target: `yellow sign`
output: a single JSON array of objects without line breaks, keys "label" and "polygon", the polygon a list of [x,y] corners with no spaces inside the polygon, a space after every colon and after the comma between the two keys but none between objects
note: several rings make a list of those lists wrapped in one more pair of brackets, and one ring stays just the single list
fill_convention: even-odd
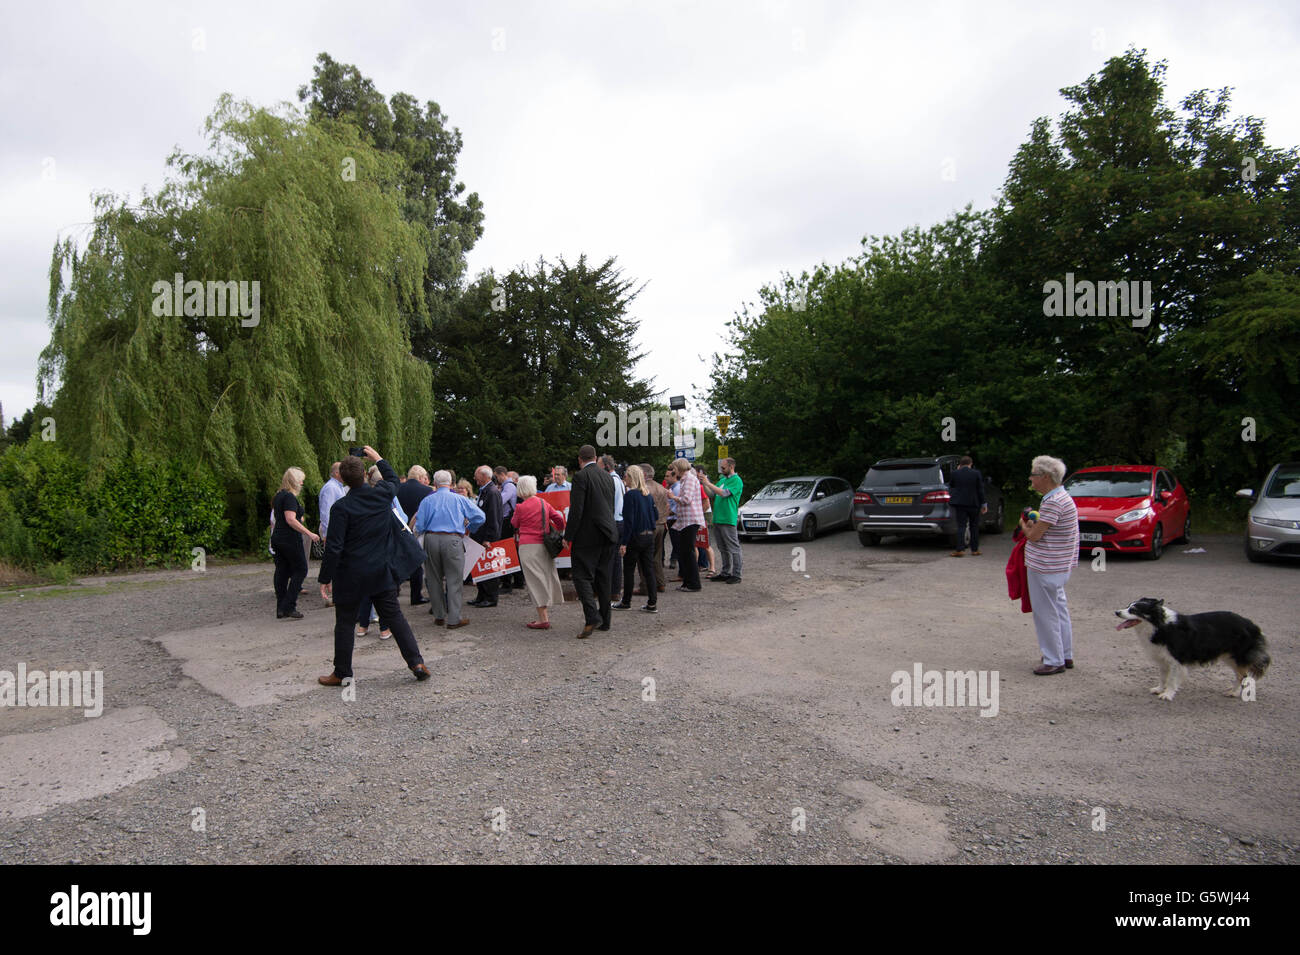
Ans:
[{"label": "yellow sign", "polygon": [[725,439],[727,430],[730,422],[730,415],[717,415],[716,420],[720,436]]},{"label": "yellow sign", "polygon": [[718,445],[717,454],[719,460],[729,457],[729,450],[727,445]]}]

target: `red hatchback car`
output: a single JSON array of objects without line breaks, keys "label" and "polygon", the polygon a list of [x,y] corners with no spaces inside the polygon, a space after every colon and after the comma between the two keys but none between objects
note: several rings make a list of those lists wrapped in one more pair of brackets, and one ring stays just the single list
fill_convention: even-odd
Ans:
[{"label": "red hatchback car", "polygon": [[1079,514],[1081,550],[1099,547],[1109,551],[1141,553],[1151,560],[1159,559],[1166,543],[1176,540],[1188,542],[1190,531],[1190,504],[1186,490],[1169,470],[1155,466],[1118,465],[1083,468],[1070,475],[1063,486],[1074,499]]}]

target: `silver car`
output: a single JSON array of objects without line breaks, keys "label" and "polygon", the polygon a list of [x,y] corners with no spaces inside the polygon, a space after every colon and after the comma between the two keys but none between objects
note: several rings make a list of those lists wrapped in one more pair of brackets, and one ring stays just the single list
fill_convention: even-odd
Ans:
[{"label": "silver car", "polygon": [[1274,466],[1263,483],[1262,492],[1257,498],[1253,489],[1238,490],[1237,496],[1256,500],[1248,515],[1245,542],[1246,555],[1251,562],[1258,562],[1270,557],[1300,558],[1300,463],[1281,463]]},{"label": "silver car", "polygon": [[853,489],[849,483],[837,477],[823,475],[788,477],[769,483],[740,508],[738,532],[741,538],[796,535],[805,540],[812,540],[818,532],[850,523],[853,503]]}]

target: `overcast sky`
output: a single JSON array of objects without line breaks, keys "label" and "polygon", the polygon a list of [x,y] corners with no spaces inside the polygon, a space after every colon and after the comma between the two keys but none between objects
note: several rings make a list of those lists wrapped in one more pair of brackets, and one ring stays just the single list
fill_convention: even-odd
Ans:
[{"label": "overcast sky", "polygon": [[50,248],[62,236],[84,239],[96,190],[137,196],[161,184],[171,149],[200,150],[202,122],[222,92],[263,105],[295,100],[320,51],[359,68],[386,97],[400,91],[436,101],[465,138],[458,176],[485,203],[485,235],[470,256],[470,274],[560,256],[616,257],[627,276],[647,285],[633,308],[644,358],[638,370],[667,394],[691,394],[707,385],[711,353],[725,348],[725,324],[766,282],[856,254],[863,236],[933,224],[964,204],[989,207],[1035,117],[1062,113],[1061,87],[1079,83],[1132,44],[1169,63],[1167,98],[1172,105],[1193,89],[1234,87],[1233,113],[1263,117],[1272,146],[1300,145],[1300,5],[1293,0],[1251,3],[1099,3],[1057,10],[1040,3],[593,2],[51,3],[7,7],[0,50],[0,398],[8,421],[34,403],[36,357],[48,339],[46,312]]}]

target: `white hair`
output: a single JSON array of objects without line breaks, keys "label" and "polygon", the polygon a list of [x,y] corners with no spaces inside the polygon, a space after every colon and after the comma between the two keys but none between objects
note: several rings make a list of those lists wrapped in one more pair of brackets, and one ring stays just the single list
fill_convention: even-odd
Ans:
[{"label": "white hair", "polygon": [[1041,455],[1034,458],[1031,464],[1031,473],[1037,472],[1052,477],[1054,484],[1061,484],[1064,479],[1067,470],[1064,462],[1057,458],[1045,455]]},{"label": "white hair", "polygon": [[517,491],[519,499],[523,500],[529,498],[537,493],[537,480],[535,476],[531,475],[523,475],[517,479]]},{"label": "white hair", "polygon": [[432,483],[437,487],[452,485],[452,477],[450,471],[443,469],[439,469],[433,474]]},{"label": "white hair", "polygon": [[408,479],[422,480],[427,479],[428,474],[425,468],[417,464],[412,466],[408,469],[407,476]]}]

